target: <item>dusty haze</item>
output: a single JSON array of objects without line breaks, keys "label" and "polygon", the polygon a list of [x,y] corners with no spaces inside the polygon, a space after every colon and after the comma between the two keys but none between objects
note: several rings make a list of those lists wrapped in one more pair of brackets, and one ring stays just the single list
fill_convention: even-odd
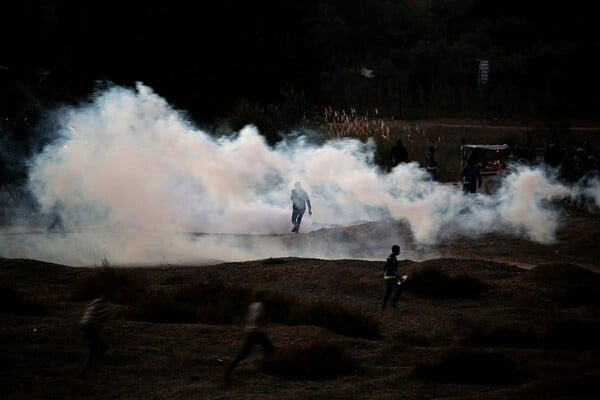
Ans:
[{"label": "dusty haze", "polygon": [[[104,258],[119,264],[196,262],[213,259],[232,261],[291,255],[326,258],[348,256],[351,249],[367,243],[347,243],[348,253],[329,254],[326,245],[296,246],[289,236],[292,227],[290,193],[295,181],[300,181],[310,197],[314,212],[312,217],[305,213],[301,232],[306,233],[327,227],[353,225],[363,221],[390,220],[404,221],[409,229],[411,240],[397,232],[390,232],[387,239],[401,244],[405,253],[426,248],[457,234],[475,236],[491,232],[509,233],[542,243],[552,243],[561,219],[550,201],[583,193],[600,203],[598,180],[585,187],[568,187],[558,182],[552,171],[516,166],[506,178],[500,191],[495,196],[463,195],[461,187],[430,182],[426,173],[415,163],[400,165],[389,173],[383,173],[373,164],[374,144],[351,139],[334,140],[316,144],[297,133],[273,148],[267,145],[257,130],[251,125],[227,137],[216,138],[192,125],[186,118],[145,85],[139,83],[135,89],[113,87],[101,92],[88,104],[55,110],[53,119],[61,123],[54,128],[57,139],[30,162],[30,186],[44,213],[48,213],[58,200],[64,204],[63,218],[69,234],[64,238],[57,234],[44,235],[45,226],[29,227],[0,236],[1,256],[40,259],[70,265],[94,265]],[[394,243],[378,243],[385,252]]]}]

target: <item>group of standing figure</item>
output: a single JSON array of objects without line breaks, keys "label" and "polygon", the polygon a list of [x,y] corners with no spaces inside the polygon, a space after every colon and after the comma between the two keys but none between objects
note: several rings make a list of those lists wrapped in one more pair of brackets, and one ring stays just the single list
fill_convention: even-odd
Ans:
[{"label": "group of standing figure", "polygon": [[[396,143],[392,148],[390,152],[390,164],[392,169],[398,165],[402,163],[408,162],[408,152],[406,148],[403,144],[401,139],[398,139]],[[425,169],[429,173],[432,180],[437,180],[437,162],[435,158],[435,150],[434,146],[430,145],[425,155],[424,161]]]}]

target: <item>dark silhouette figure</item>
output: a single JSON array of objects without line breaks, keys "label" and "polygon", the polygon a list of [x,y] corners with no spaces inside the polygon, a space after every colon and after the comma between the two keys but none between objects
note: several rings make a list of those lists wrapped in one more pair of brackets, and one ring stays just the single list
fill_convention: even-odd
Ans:
[{"label": "dark silhouette figure", "polygon": [[395,289],[395,293],[391,302],[392,307],[397,308],[397,304],[402,291],[400,283],[398,271],[398,262],[397,257],[400,253],[400,248],[397,244],[392,247],[392,252],[387,259],[384,266],[384,278],[386,289],[382,305],[382,311],[386,308],[389,299]]},{"label": "dark silhouette figure", "polygon": [[460,152],[461,160],[463,164],[467,162],[468,155],[468,151],[466,147],[464,147],[467,143],[467,139],[463,137],[460,139],[461,143],[461,147]]},{"label": "dark silhouette figure", "polygon": [[546,164],[554,168],[560,167],[563,157],[562,152],[558,143],[553,143],[549,145],[544,154],[544,160]]},{"label": "dark silhouette figure", "polygon": [[435,159],[435,150],[433,146],[429,146],[428,151],[425,156],[425,165],[426,169],[430,174],[432,178],[433,182],[437,180],[437,163]]},{"label": "dark silhouette figure", "polygon": [[462,171],[461,175],[464,179],[463,187],[464,193],[476,193],[478,188],[480,188],[482,184],[482,180],[479,167],[474,164],[473,160],[469,160],[468,164]]},{"label": "dark silhouette figure", "polygon": [[100,296],[92,301],[85,311],[80,321],[80,326],[83,332],[83,335],[87,342],[89,350],[88,355],[80,372],[79,376],[83,378],[92,364],[103,357],[107,347],[101,337],[101,333],[106,322],[109,316],[109,310],[105,301],[104,296]]},{"label": "dark silhouette figure", "polygon": [[573,159],[573,165],[572,169],[573,181],[576,182],[582,179],[586,171],[587,156],[584,149],[580,146],[575,152]]},{"label": "dark silhouette figure", "polygon": [[306,204],[308,207],[309,215],[312,215],[312,210],[310,200],[307,193],[302,189],[300,182],[295,182],[295,189],[293,189],[291,194],[292,208],[292,216],[291,221],[293,225],[292,232],[299,233],[300,225],[304,214],[306,210]]},{"label": "dark silhouette figure", "polygon": [[249,355],[255,344],[261,345],[268,356],[272,356],[275,352],[275,348],[263,331],[263,327],[266,321],[266,315],[264,303],[264,298],[266,293],[261,291],[257,293],[254,301],[249,305],[246,317],[246,323],[245,328],[246,336],[244,344],[241,350],[227,368],[225,375],[225,381],[229,384],[231,374],[237,365]]},{"label": "dark silhouette figure", "polygon": [[563,156],[562,163],[560,171],[561,173],[560,175],[562,179],[568,182],[574,182],[573,176],[574,158],[574,152],[573,148],[569,146],[566,149]]},{"label": "dark silhouette figure", "polygon": [[398,139],[396,145],[392,147],[390,154],[390,159],[392,168],[396,167],[398,164],[408,162],[408,152],[406,148],[402,143],[401,139]]},{"label": "dark silhouette figure", "polygon": [[56,201],[53,206],[51,212],[51,221],[47,228],[47,232],[51,232],[54,228],[58,228],[58,229],[62,236],[66,236],[66,231],[63,222],[62,214],[64,206],[61,201]]}]

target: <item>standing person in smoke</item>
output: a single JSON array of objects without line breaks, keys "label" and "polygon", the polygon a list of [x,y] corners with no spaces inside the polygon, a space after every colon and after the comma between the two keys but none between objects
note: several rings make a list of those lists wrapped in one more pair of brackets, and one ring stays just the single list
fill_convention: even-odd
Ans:
[{"label": "standing person in smoke", "polygon": [[382,310],[385,310],[390,297],[395,289],[395,293],[391,300],[392,307],[397,308],[397,303],[402,292],[402,288],[398,270],[398,262],[397,257],[400,253],[400,249],[399,245],[392,245],[392,252],[387,259],[384,266],[384,278],[386,289],[382,305]]},{"label": "standing person in smoke", "polygon": [[100,295],[98,298],[94,299],[86,309],[80,321],[80,326],[83,332],[84,337],[88,344],[88,355],[79,374],[80,379],[84,377],[93,362],[98,360],[103,357],[107,347],[101,337],[101,333],[105,324],[109,317],[110,313],[105,300],[104,295]]},{"label": "standing person in smoke", "polygon": [[396,145],[392,147],[390,154],[391,168],[395,168],[398,164],[408,162],[408,152],[406,148],[402,143],[402,139],[398,139]]},{"label": "standing person in smoke", "polygon": [[291,193],[292,209],[292,216],[291,221],[293,225],[292,232],[297,234],[299,231],[302,218],[306,210],[306,204],[308,207],[309,215],[313,216],[312,215],[312,210],[310,200],[307,193],[301,186],[300,182],[295,182],[295,189],[293,189]]},{"label": "standing person in smoke", "polygon": [[425,165],[426,169],[429,173],[430,174],[433,181],[437,181],[437,163],[435,159],[435,150],[434,148],[431,144],[428,148],[428,151],[425,156]]},{"label": "standing person in smoke", "polygon": [[240,352],[233,360],[227,368],[225,374],[225,382],[230,384],[230,378],[231,374],[237,365],[249,355],[255,344],[261,345],[269,357],[273,355],[276,350],[264,332],[263,327],[266,321],[266,315],[264,303],[266,291],[259,291],[255,296],[254,301],[249,305],[246,317],[246,323],[245,328],[246,336],[244,344]]},{"label": "standing person in smoke", "polygon": [[467,166],[462,171],[461,175],[464,179],[463,188],[465,194],[472,193],[476,193],[478,188],[482,187],[482,180],[479,167],[476,166],[472,158],[468,160]]},{"label": "standing person in smoke", "polygon": [[54,228],[58,228],[60,232],[63,237],[66,235],[66,231],[63,222],[62,214],[64,207],[61,201],[57,200],[54,204],[51,211],[51,221],[47,228],[47,232],[51,232]]}]

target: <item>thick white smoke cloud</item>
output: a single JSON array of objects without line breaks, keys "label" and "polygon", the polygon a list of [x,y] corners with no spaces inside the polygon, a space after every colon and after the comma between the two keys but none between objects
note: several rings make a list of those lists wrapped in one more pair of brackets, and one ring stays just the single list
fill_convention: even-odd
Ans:
[{"label": "thick white smoke cloud", "polygon": [[[42,235],[3,236],[0,240],[3,257],[28,257],[74,265],[93,265],[104,257],[119,264],[195,262],[208,259],[237,260],[291,255],[315,257],[347,257],[356,243],[348,243],[348,252],[327,253],[327,243],[295,246],[290,234],[290,191],[298,180],[310,195],[314,213],[312,218],[305,214],[301,231],[306,232],[330,225],[341,226],[390,218],[407,223],[415,247],[430,245],[454,235],[477,235],[489,232],[510,232],[543,243],[553,242],[559,220],[549,201],[576,194],[542,171],[523,167],[508,175],[502,188],[495,196],[463,195],[460,187],[434,183],[416,163],[401,165],[388,174],[382,173],[373,165],[373,145],[350,139],[330,141],[317,146],[300,138],[284,142],[274,148],[269,147],[254,127],[248,126],[234,135],[217,139],[191,125],[148,87],[139,84],[135,90],[114,87],[99,94],[91,104],[60,110],[60,139],[49,146],[31,162],[31,189],[45,212],[49,212],[58,200],[64,204],[63,217],[69,233],[66,238]],[[404,243],[408,240],[391,231],[388,239]],[[380,243],[382,258],[392,243]],[[598,184],[587,189],[598,198]],[[225,234],[192,236],[190,232]]]}]

